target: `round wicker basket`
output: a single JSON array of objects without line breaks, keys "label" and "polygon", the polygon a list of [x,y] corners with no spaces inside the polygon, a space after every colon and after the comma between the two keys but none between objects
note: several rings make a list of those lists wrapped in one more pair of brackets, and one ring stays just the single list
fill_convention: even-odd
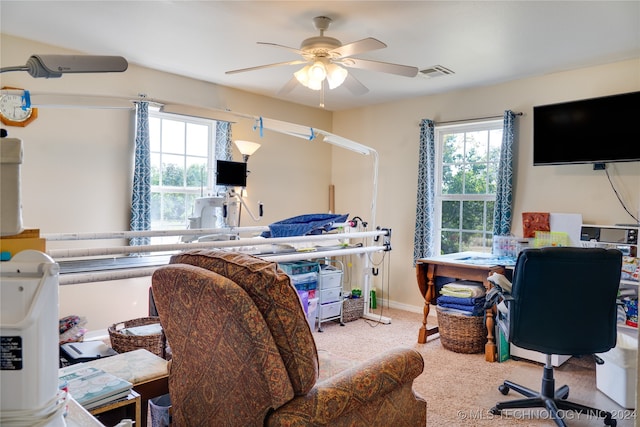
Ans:
[{"label": "round wicker basket", "polygon": [[108,329],[111,345],[116,352],[121,353],[143,348],[160,357],[165,358],[165,353],[166,341],[164,332],[158,334],[146,335],[129,335],[121,332],[126,328],[155,324],[160,322],[159,317],[145,317],[112,324]]},{"label": "round wicker basket", "polygon": [[487,341],[487,331],[484,318],[483,316],[468,316],[444,310],[437,306],[436,308],[439,328],[440,339],[444,348],[458,353],[480,353],[484,351],[484,347]]}]

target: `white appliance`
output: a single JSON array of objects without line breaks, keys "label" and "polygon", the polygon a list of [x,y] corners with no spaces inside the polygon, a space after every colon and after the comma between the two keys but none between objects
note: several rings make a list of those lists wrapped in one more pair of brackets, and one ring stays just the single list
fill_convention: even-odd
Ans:
[{"label": "white appliance", "polygon": [[20,169],[23,157],[22,140],[15,138],[2,138],[0,146],[0,192],[2,195],[2,201],[0,204],[0,235],[4,236],[17,235],[23,231],[21,197],[21,184]]},{"label": "white appliance", "polygon": [[203,197],[195,199],[195,204],[194,211],[195,217],[189,220],[195,220],[196,227],[190,227],[208,229],[213,228],[238,227],[239,206],[239,202],[226,194],[225,197]]},{"label": "white appliance", "polygon": [[0,426],[44,426],[51,427],[66,426],[63,413],[66,402],[59,393],[58,378],[59,357],[58,282],[59,265],[44,253],[33,250],[25,250],[17,254],[9,261],[0,263],[0,321],[1,359],[0,382],[1,391],[0,408]]}]

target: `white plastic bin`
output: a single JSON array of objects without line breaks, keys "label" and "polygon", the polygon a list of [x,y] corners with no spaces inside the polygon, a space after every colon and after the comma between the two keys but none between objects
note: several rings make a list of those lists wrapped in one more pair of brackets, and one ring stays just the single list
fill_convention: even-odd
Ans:
[{"label": "white plastic bin", "polygon": [[637,338],[625,333],[618,332],[616,346],[609,351],[597,355],[606,362],[602,365],[596,364],[596,381],[597,389],[601,391],[621,406],[628,409],[635,409],[636,403],[636,383],[638,344]]},{"label": "white plastic bin", "polygon": [[23,231],[21,197],[21,191],[20,168],[22,161],[23,154],[22,149],[22,140],[15,138],[2,138],[0,142],[0,194],[2,194],[2,203],[0,203],[0,235],[4,236],[17,235]]},{"label": "white plastic bin", "polygon": [[337,269],[331,266],[327,266],[322,268],[319,274],[319,289],[327,289],[341,287],[342,277],[342,270]]},{"label": "white plastic bin", "polygon": [[321,321],[339,316],[340,316],[342,305],[342,300],[337,302],[330,303],[324,304],[320,304],[319,310],[319,314],[318,316]]},{"label": "white plastic bin", "polygon": [[309,324],[312,331],[316,330],[315,329],[317,314],[317,310],[319,298],[310,298],[308,301],[308,305],[307,320]]}]

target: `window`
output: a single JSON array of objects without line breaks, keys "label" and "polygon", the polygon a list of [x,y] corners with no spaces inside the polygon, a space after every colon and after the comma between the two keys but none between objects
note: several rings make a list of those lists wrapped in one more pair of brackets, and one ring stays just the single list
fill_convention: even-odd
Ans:
[{"label": "window", "polygon": [[[209,194],[214,184],[216,121],[150,111],[149,116],[149,128],[151,159],[151,230],[172,229],[187,229],[188,219],[191,216],[195,198]],[[168,242],[164,239],[154,239],[153,243]]]},{"label": "window", "polygon": [[436,253],[445,254],[464,251],[490,252],[493,228],[493,213],[496,195],[497,172],[502,140],[502,120],[462,125],[438,126],[434,129],[436,142],[436,187],[435,210],[436,236],[440,236],[440,240],[436,242]]}]

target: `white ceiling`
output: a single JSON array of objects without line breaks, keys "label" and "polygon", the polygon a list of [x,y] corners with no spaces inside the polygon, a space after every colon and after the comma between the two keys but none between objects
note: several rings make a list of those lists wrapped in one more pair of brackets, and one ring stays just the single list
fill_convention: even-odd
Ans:
[{"label": "white ceiling", "polygon": [[354,96],[343,86],[324,93],[325,108],[333,111],[477,86],[487,85],[542,74],[640,57],[640,1],[277,1],[24,1],[0,0],[1,32],[90,54],[123,55],[130,63],[316,107],[321,103],[321,93],[299,86],[284,96],[276,95],[300,66],[284,66],[230,75],[224,71],[298,59],[295,53],[277,47],[258,45],[257,40],[298,48],[303,39],[319,35],[313,24],[313,17],[323,15],[334,19],[325,35],[337,38],[344,44],[370,37],[378,39],[389,47],[355,57],[415,66],[421,70],[436,65],[444,66],[456,73],[429,79],[422,76],[411,78],[357,69],[349,71],[371,90],[363,96]]}]

